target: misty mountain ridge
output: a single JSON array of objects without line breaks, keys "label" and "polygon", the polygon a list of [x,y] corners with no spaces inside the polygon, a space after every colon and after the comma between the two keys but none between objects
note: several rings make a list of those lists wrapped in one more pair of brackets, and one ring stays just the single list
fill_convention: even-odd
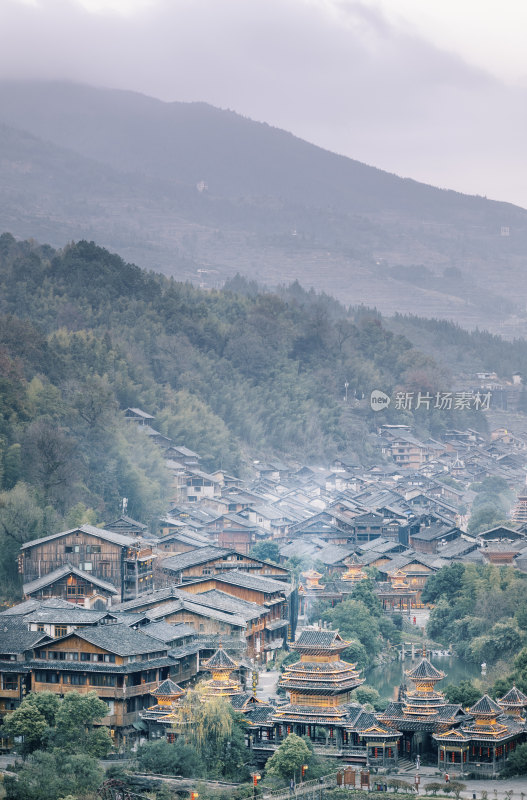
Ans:
[{"label": "misty mountain ridge", "polygon": [[296,280],[337,295],[345,302],[375,305],[386,313],[418,310],[421,315],[453,318],[468,326],[477,324],[498,329],[508,316],[520,333],[523,310],[517,300],[527,286],[523,256],[527,242],[527,211],[516,206],[428,186],[326,151],[281,130],[202,103],[167,103],[131,92],[60,83],[0,82],[1,205],[0,228],[19,236],[33,236],[59,247],[66,239],[91,238],[120,252],[126,259],[181,279],[204,280],[216,286],[239,271],[269,285]]}]

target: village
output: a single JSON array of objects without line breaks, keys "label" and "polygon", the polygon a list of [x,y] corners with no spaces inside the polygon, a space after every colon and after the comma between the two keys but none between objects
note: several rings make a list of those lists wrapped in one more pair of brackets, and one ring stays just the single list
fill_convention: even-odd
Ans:
[{"label": "village", "polygon": [[[316,750],[344,767],[396,769],[423,759],[443,773],[497,777],[518,745],[527,741],[527,696],[513,686],[496,701],[486,694],[468,708],[447,701],[438,684],[446,677],[424,646],[407,665],[405,684],[382,712],[363,707],[349,695],[365,681],[357,665],[341,658],[349,642],[315,615],[323,600],[331,609],[347,599],[361,582],[371,580],[384,615],[403,617],[407,626],[417,626],[426,608],[421,596],[427,581],[443,567],[454,563],[507,565],[527,573],[527,487],[523,493],[527,439],[498,427],[487,437],[474,430],[446,430],[441,440],[419,439],[408,425],[380,425],[376,435],[379,463],[368,469],[340,458],[326,467],[254,461],[254,478],[246,482],[221,470],[210,473],[200,467],[200,455],[156,431],[154,417],[138,407],[124,410],[126,420],[161,449],[172,480],[172,503],[153,533],[146,524],[128,517],[125,498],[120,516],[99,526],[85,524],[22,544],[19,557],[24,600],[0,612],[0,717],[5,718],[31,692],[96,692],[109,708],[101,723],[108,728],[116,750],[131,750],[143,741],[174,740],[180,702],[189,688],[198,687],[203,698],[225,697],[247,720],[246,744],[262,767],[289,734],[308,737]],[[507,522],[476,532],[468,532],[475,484],[489,478],[500,479],[518,495]],[[263,696],[258,687],[261,675],[288,651],[300,658],[284,667],[275,686]],[[4,737],[1,748],[8,753],[15,743]]]}]

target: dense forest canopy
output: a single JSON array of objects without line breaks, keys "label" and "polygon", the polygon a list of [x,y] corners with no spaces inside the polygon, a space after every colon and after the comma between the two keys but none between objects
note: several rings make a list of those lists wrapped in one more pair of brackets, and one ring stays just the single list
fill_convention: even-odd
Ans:
[{"label": "dense forest canopy", "polygon": [[[0,565],[0,580],[16,586],[16,555],[22,542],[66,525],[108,521],[118,515],[122,497],[129,498],[129,514],[148,523],[167,508],[169,480],[160,450],[147,437],[124,423],[123,409],[138,406],[155,417],[155,429],[201,454],[204,469],[221,468],[232,473],[246,475],[252,459],[279,456],[300,462],[325,464],[341,453],[358,463],[368,464],[379,458],[370,437],[381,421],[412,421],[412,416],[392,409],[375,415],[369,407],[369,394],[373,388],[443,388],[450,377],[444,366],[413,346],[404,333],[391,331],[376,312],[361,307],[346,309],[330,296],[305,291],[297,282],[272,294],[239,277],[220,291],[204,291],[125,263],[120,257],[84,240],[58,251],[30,240],[18,242],[7,233],[0,236],[0,533],[4,556]],[[439,433],[444,427],[483,424],[482,414],[416,414],[413,421],[423,433]],[[513,351],[521,346],[504,343],[495,349],[496,360]],[[343,400],[345,382],[348,386],[348,403]],[[471,341],[476,349],[481,342],[475,337]]]}]

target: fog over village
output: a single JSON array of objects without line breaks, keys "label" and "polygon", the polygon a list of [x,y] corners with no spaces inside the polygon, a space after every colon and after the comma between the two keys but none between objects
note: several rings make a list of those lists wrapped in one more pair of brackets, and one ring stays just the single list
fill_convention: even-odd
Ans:
[{"label": "fog over village", "polygon": [[527,94],[526,9],[516,0],[503,3],[399,0],[4,0],[0,5],[0,697],[0,800],[311,800],[399,796],[521,800],[527,791],[527,199],[524,179]]}]

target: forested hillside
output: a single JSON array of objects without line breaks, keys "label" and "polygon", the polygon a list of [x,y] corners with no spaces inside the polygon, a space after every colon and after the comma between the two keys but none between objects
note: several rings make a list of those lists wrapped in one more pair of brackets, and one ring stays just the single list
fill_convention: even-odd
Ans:
[{"label": "forested hillside", "polygon": [[[369,395],[373,388],[446,388],[450,374],[401,334],[390,331],[376,312],[360,307],[348,310],[332,298],[303,290],[297,283],[270,294],[237,277],[222,291],[205,291],[141,269],[85,240],[58,251],[31,241],[18,242],[7,232],[0,237],[0,545],[5,556],[0,563],[0,581],[15,582],[17,552],[21,541],[85,521],[99,523],[117,517],[122,496],[129,498],[129,514],[147,523],[167,508],[168,480],[160,452],[149,438],[123,422],[123,409],[138,406],[155,416],[157,430],[201,454],[205,470],[217,468],[247,476],[252,459],[276,456],[301,463],[328,464],[337,453],[367,465],[380,458],[369,438],[379,422],[411,419],[393,409],[375,415],[369,407]],[[414,417],[419,431],[435,433],[451,425],[484,425],[482,414],[463,419],[447,412],[429,413]],[[343,399],[345,382],[349,383],[347,404]]]},{"label": "forested hillside", "polygon": [[416,310],[424,316],[456,319],[469,329],[478,325],[498,330],[506,319],[512,336],[527,329],[525,310],[519,299],[527,286],[523,265],[527,236],[527,211],[516,206],[421,184],[321,149],[285,131],[203,103],[168,103],[136,93],[64,83],[0,81],[0,230],[8,230],[19,238],[34,237],[60,247],[68,240],[93,239],[143,267],[216,288],[239,272],[270,286],[299,280],[302,285],[337,295],[347,304],[375,304],[386,314]]}]

